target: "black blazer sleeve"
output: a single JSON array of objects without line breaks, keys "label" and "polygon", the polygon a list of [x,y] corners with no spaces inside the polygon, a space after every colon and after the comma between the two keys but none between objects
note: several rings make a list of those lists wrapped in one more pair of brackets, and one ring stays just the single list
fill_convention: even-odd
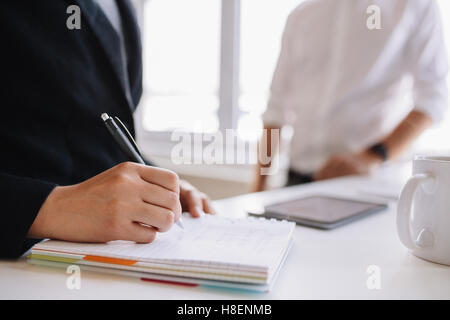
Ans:
[{"label": "black blazer sleeve", "polygon": [[14,176],[8,174],[0,173],[0,194],[2,195],[1,208],[1,216],[0,249],[0,257],[8,257],[10,258],[20,256],[24,251],[28,250],[33,243],[32,239],[27,239],[27,234],[29,229],[34,221],[39,210],[49,194],[55,186],[55,184],[30,178]]}]

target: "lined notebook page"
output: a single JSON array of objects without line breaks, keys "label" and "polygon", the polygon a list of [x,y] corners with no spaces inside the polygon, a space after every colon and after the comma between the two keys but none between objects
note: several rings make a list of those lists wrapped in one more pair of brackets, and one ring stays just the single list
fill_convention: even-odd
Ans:
[{"label": "lined notebook page", "polygon": [[232,267],[242,266],[266,269],[276,266],[289,245],[295,224],[290,222],[251,218],[235,220],[206,215],[198,220],[187,216],[183,218],[185,229],[178,228],[175,224],[168,233],[159,233],[156,240],[149,244],[137,244],[130,242],[116,241],[105,244],[91,244],[75,243],[51,240],[39,244],[34,248],[72,253],[110,257],[148,262],[174,262],[183,265],[191,265],[204,266],[217,264]]}]

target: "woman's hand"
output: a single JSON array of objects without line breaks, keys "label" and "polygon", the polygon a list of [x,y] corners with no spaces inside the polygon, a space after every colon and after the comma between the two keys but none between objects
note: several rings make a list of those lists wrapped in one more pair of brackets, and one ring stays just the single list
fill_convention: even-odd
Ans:
[{"label": "woman's hand", "polygon": [[187,181],[181,180],[180,183],[180,200],[182,207],[183,212],[188,212],[194,217],[201,217],[204,213],[211,214],[216,214],[208,197],[208,196],[203,193],[199,191]]}]

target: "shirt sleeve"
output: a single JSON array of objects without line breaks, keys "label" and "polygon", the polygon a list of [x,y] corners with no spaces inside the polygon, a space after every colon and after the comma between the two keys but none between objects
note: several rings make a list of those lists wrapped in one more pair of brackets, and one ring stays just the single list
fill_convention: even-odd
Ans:
[{"label": "shirt sleeve", "polygon": [[29,249],[32,245],[38,241],[37,239],[31,239],[27,237],[28,231],[35,219],[42,205],[56,185],[51,183],[30,178],[16,176],[4,173],[0,173],[0,194],[2,206],[0,216],[2,229],[0,232],[0,258],[15,258],[20,256]]},{"label": "shirt sleeve", "polygon": [[413,78],[413,97],[415,105],[415,110],[420,111],[430,116],[436,124],[443,119],[447,106],[447,85],[446,81],[448,70],[448,63],[440,15],[437,4],[433,1],[427,1],[425,6],[421,11],[421,16],[418,20],[417,28],[413,32],[408,47]]},{"label": "shirt sleeve", "polygon": [[270,95],[267,108],[262,117],[264,123],[267,124],[281,126],[290,122],[292,118],[288,116],[289,110],[289,103],[288,101],[291,82],[292,66],[291,36],[292,22],[293,19],[291,15],[287,21],[283,34],[280,54],[278,60],[272,80],[270,91]]}]

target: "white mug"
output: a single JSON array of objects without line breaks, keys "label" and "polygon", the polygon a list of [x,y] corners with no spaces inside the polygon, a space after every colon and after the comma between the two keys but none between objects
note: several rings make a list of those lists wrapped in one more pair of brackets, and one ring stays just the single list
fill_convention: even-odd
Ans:
[{"label": "white mug", "polygon": [[397,224],[398,235],[402,243],[411,250],[413,254],[423,259],[443,264],[450,265],[450,156],[419,156],[414,159],[413,164],[413,175],[403,189],[398,203]]}]

